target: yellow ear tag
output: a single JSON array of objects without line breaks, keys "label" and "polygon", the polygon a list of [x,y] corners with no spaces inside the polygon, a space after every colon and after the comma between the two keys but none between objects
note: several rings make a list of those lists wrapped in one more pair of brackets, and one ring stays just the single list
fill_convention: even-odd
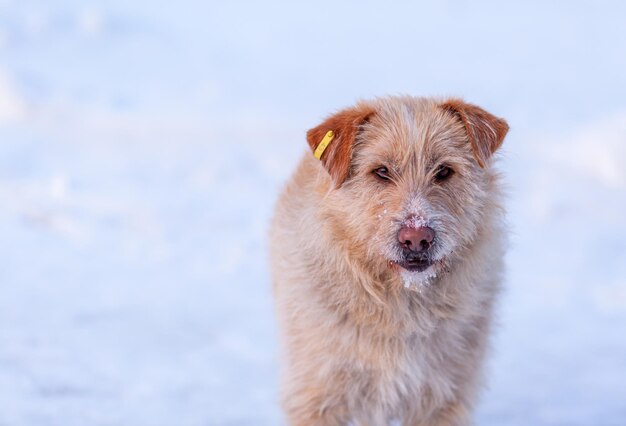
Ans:
[{"label": "yellow ear tag", "polygon": [[334,137],[334,132],[331,130],[326,133],[326,134],[315,150],[314,153],[315,158],[319,160],[326,149]]}]

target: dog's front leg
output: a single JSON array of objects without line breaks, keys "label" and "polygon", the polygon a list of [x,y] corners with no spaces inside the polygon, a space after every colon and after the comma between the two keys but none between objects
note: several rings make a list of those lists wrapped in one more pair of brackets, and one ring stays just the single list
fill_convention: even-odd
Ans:
[{"label": "dog's front leg", "polygon": [[283,402],[283,407],[287,416],[289,426],[344,426],[349,424],[350,415],[346,407],[339,399],[329,398],[329,396],[321,391],[317,391],[315,387],[310,388],[294,390]]},{"label": "dog's front leg", "polygon": [[459,401],[452,401],[438,409],[426,419],[419,415],[416,415],[403,423],[404,426],[468,426],[472,424],[470,414],[471,410],[466,405]]}]

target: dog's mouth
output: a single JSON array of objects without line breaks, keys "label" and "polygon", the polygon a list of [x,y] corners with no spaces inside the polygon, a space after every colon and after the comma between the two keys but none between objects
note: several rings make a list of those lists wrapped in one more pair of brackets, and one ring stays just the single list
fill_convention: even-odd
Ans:
[{"label": "dog's mouth", "polygon": [[409,253],[404,256],[402,260],[398,261],[392,261],[392,263],[399,266],[408,271],[413,272],[420,272],[424,271],[433,265],[435,262],[429,257],[413,253]]},{"label": "dog's mouth", "polygon": [[395,264],[411,272],[420,272],[424,271],[434,264],[432,261],[426,259],[424,260],[405,260],[398,262],[392,262]]}]

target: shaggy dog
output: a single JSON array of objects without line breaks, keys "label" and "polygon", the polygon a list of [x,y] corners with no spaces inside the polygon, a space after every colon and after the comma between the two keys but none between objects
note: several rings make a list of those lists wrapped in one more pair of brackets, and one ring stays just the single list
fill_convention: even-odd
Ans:
[{"label": "shaggy dog", "polygon": [[360,103],[336,113],[307,133],[308,144],[315,155],[306,154],[278,200],[270,236],[274,293],[284,355],[282,378],[282,406],[291,425],[465,425],[471,423],[471,410],[481,386],[481,369],[487,346],[493,306],[502,278],[504,246],[503,215],[499,177],[492,167],[492,155],[500,146],[509,128],[505,121],[476,106],[457,99],[442,100],[410,97],[388,97]]}]

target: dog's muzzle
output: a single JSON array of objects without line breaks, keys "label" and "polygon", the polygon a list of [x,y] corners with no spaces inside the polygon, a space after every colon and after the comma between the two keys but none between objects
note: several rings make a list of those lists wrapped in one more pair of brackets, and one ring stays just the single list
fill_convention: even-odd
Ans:
[{"label": "dog's muzzle", "polygon": [[419,226],[417,227],[404,225],[397,233],[398,242],[402,248],[402,255],[403,259],[399,262],[394,262],[408,271],[414,271],[421,272],[427,269],[434,263],[429,254],[431,248],[435,239],[435,231],[428,226]]}]

